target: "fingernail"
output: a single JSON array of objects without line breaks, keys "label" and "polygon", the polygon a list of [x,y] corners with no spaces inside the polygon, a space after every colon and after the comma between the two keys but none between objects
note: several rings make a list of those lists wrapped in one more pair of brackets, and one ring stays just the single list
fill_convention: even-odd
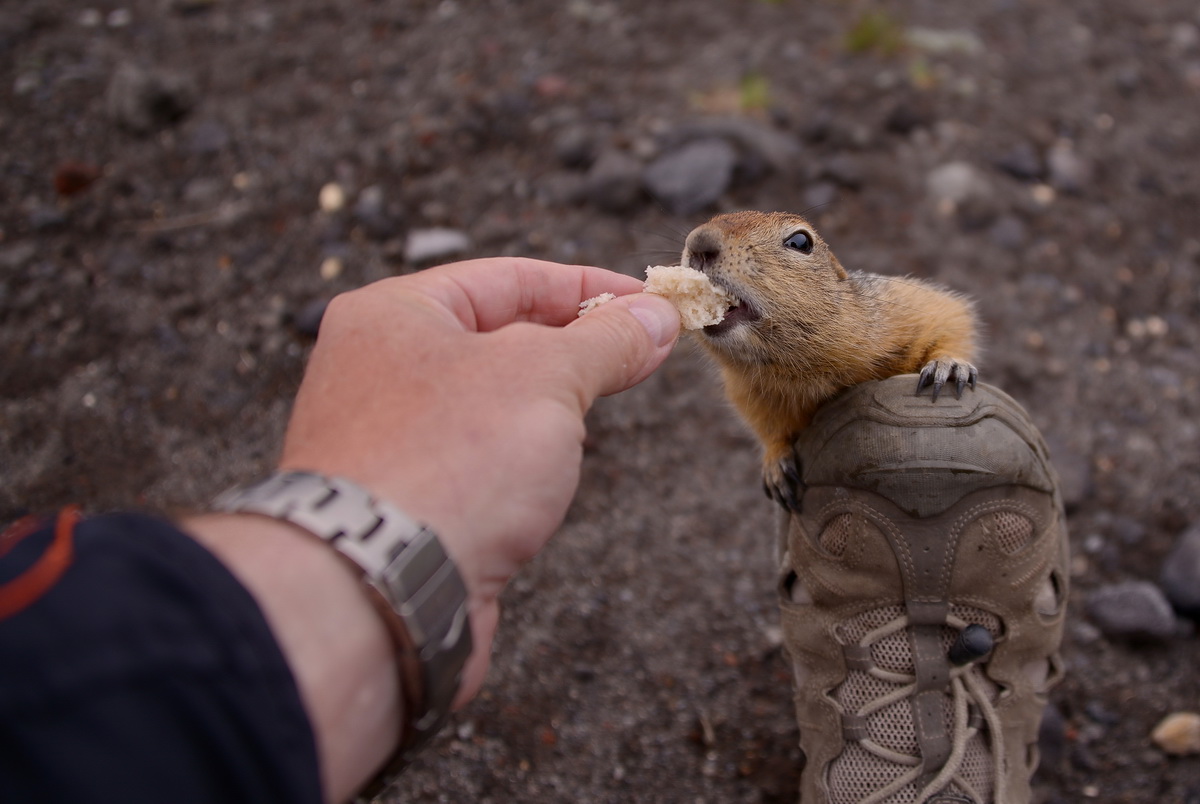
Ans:
[{"label": "fingernail", "polygon": [[675,340],[679,332],[679,321],[678,314],[670,303],[664,298],[651,295],[643,295],[631,302],[628,309],[641,324],[658,347],[666,346]]}]

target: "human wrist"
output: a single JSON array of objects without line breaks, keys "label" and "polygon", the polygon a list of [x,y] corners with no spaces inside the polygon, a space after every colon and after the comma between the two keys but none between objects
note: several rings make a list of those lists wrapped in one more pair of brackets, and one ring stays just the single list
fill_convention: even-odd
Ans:
[{"label": "human wrist", "polygon": [[470,653],[472,641],[467,612],[467,590],[452,560],[448,557],[435,533],[386,501],[379,500],[363,488],[347,479],[294,470],[277,472],[256,483],[229,490],[212,504],[218,510],[260,515],[294,524],[328,545],[357,570],[366,593],[391,634],[407,710],[399,749],[388,770],[404,766],[444,724],[458,689],[463,665]]},{"label": "human wrist", "polygon": [[319,755],[325,798],[329,801],[345,801],[366,783],[395,749],[405,713],[392,642],[385,625],[363,590],[357,573],[339,555],[301,529],[283,521],[255,515],[214,513],[186,519],[180,525],[229,569],[256,600],[290,668],[311,723]]}]

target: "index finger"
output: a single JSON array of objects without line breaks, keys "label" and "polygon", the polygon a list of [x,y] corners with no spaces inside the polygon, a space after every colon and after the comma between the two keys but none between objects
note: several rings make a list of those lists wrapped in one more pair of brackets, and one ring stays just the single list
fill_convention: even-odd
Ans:
[{"label": "index finger", "polygon": [[431,268],[403,279],[411,290],[415,286],[431,300],[443,307],[467,328],[476,331],[490,331],[516,321],[562,326],[576,319],[581,302],[605,292],[622,295],[641,292],[642,280],[595,266],[566,265],[533,259],[504,257],[472,260]]}]

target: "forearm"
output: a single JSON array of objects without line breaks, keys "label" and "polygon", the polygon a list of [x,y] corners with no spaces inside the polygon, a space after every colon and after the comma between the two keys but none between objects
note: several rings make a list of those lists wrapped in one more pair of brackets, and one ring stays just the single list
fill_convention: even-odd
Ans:
[{"label": "forearm", "polygon": [[299,529],[279,521],[255,515],[208,515],[184,521],[183,527],[225,564],[257,600],[292,670],[315,732],[326,801],[345,801],[365,784],[393,751],[398,741],[402,707],[393,643],[385,625],[363,589],[358,573],[327,545]]}]

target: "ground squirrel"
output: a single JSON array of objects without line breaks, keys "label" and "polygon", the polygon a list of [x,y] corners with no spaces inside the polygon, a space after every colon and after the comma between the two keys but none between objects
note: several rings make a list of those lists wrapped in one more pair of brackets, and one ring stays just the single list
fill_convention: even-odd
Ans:
[{"label": "ground squirrel", "polygon": [[795,509],[799,477],[792,444],[820,404],[844,389],[865,381],[920,371],[916,393],[929,386],[934,402],[946,382],[952,381],[959,396],[967,384],[975,388],[975,316],[970,301],[952,291],[924,281],[845,270],[809,222],[799,215],[748,211],[721,215],[694,229],[687,237],[681,264],[705,273],[713,283],[737,299],[719,323],[696,330],[697,337],[721,368],[727,396],[764,445],[764,489],[781,504]]}]

